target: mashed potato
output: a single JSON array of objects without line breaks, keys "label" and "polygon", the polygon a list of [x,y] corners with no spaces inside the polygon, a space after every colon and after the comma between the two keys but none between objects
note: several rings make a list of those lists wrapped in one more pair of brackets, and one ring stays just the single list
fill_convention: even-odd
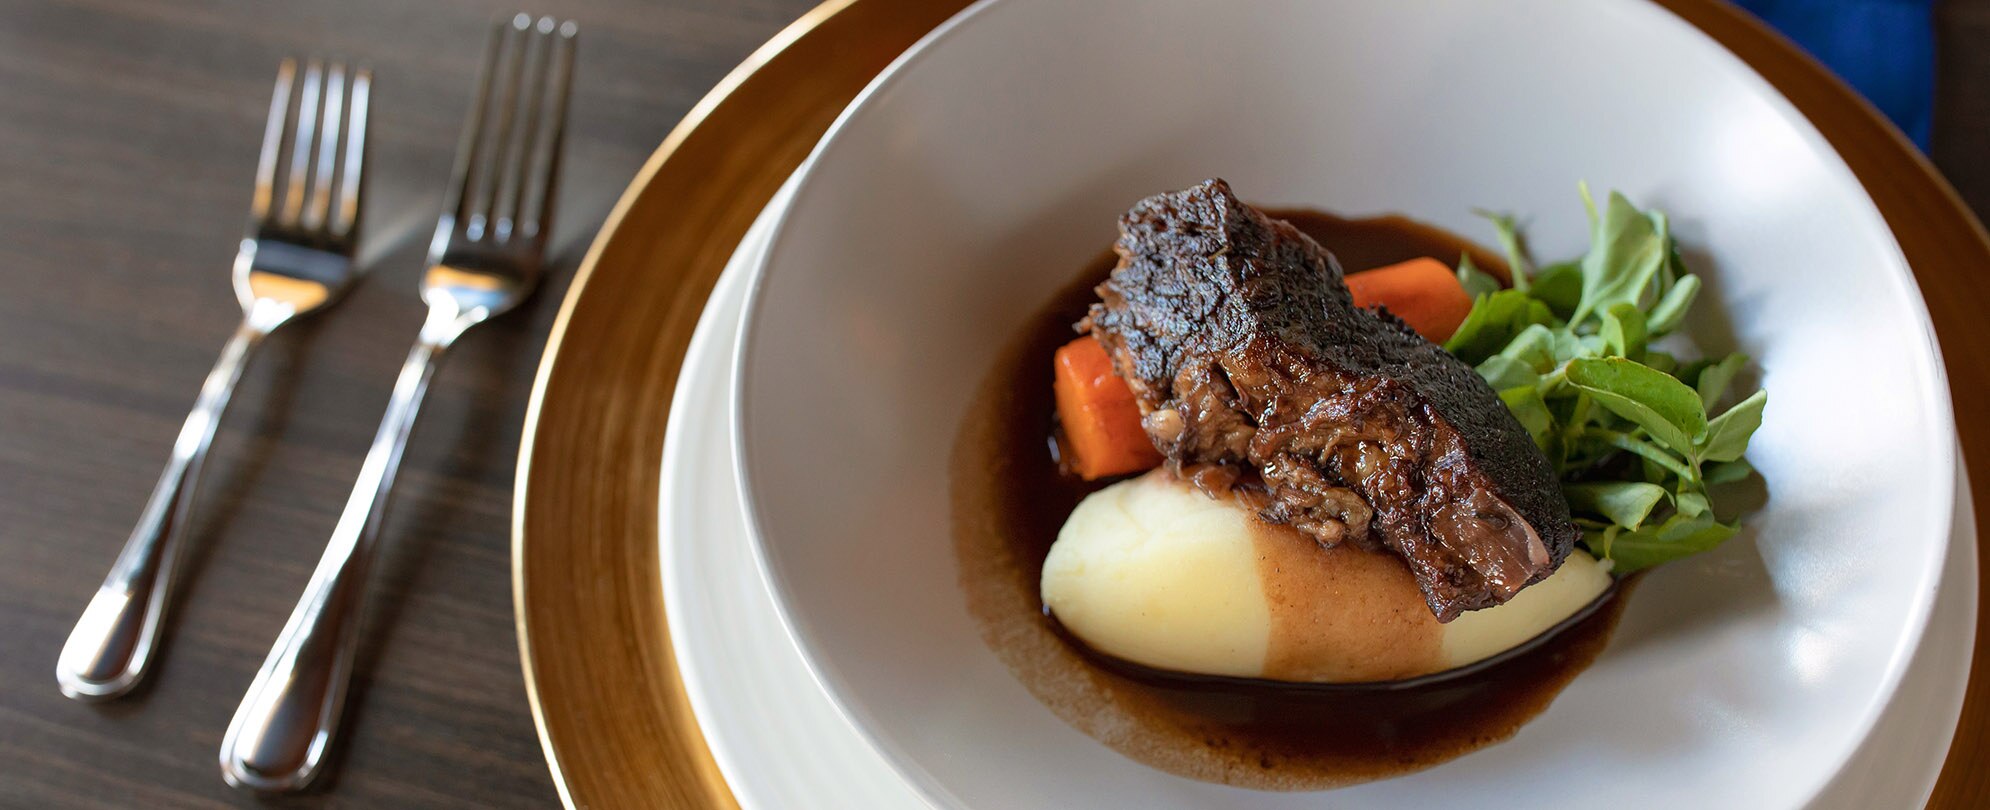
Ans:
[{"label": "mashed potato", "polygon": [[1415,677],[1478,661],[1524,642],[1583,608],[1610,585],[1610,576],[1596,561],[1578,549],[1555,573],[1499,607],[1471,612],[1445,625],[1432,616],[1409,570],[1393,555],[1369,553],[1345,544],[1329,550],[1290,528],[1266,525],[1232,502],[1212,498],[1160,471],[1111,486],[1085,499],[1067,519],[1045,562],[1040,587],[1043,600],[1069,631],[1099,652],[1147,666],[1190,673],[1296,681],[1349,682]]}]

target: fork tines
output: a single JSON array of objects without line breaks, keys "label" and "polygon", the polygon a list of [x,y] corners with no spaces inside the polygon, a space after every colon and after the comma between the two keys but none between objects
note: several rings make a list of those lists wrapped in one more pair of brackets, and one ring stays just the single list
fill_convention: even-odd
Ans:
[{"label": "fork tines", "polygon": [[256,228],[292,231],[330,240],[350,239],[357,223],[372,74],[367,68],[309,59],[298,82],[298,61],[286,57],[280,65],[259,160],[252,211]]},{"label": "fork tines", "polygon": [[461,139],[444,214],[444,231],[453,231],[460,239],[491,244],[542,243],[550,230],[574,55],[575,23],[520,13],[495,25],[475,99]]}]

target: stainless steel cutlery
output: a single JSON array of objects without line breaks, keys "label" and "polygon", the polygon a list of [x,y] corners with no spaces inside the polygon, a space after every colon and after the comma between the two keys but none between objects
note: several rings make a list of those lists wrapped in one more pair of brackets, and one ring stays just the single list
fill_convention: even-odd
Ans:
[{"label": "stainless steel cutlery", "polygon": [[295,790],[308,784],[322,769],[325,750],[337,729],[353,666],[367,576],[376,546],[386,502],[421,400],[441,356],[465,330],[508,310],[529,295],[541,279],[552,221],[575,48],[575,24],[521,15],[497,25],[459,146],[450,192],[436,229],[419,292],[430,309],[398,378],[358,480],[308,586],[227,729],[219,756],[224,778],[240,787],[271,791]]},{"label": "stainless steel cutlery", "polygon": [[238,379],[261,339],[293,319],[331,304],[355,280],[354,249],[360,225],[371,76],[368,70],[312,60],[299,72],[296,60],[282,61],[262,142],[249,226],[233,266],[233,284],[245,318],[222,350],[174,444],[172,454],[120,555],[72,631],[57,661],[57,679],[64,694],[80,700],[106,700],[128,692],[146,676],[158,647],[202,463]]},{"label": "stainless steel cutlery", "polygon": [[[520,14],[496,24],[460,141],[452,177],[418,291],[429,310],[393,388],[386,411],[320,563],[226,730],[219,757],[224,778],[234,786],[263,791],[300,790],[322,772],[327,748],[339,726],[357,649],[365,588],[390,491],[422,398],[445,351],[468,329],[515,307],[537,287],[543,274],[557,193],[577,30],[573,22]],[[259,155],[250,223],[233,266],[233,282],[245,316],[208,376],[134,531],[60,652],[56,674],[63,693],[79,700],[109,699],[132,690],[155,660],[200,469],[231,394],[254,350],[273,329],[336,301],[358,276],[354,258],[361,217],[372,75],[341,62],[285,60],[280,67]]]}]

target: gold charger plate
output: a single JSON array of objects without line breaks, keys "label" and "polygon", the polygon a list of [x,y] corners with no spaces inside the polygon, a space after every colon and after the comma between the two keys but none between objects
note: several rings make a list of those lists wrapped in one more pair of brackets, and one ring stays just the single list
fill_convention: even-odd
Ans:
[{"label": "gold charger plate", "polygon": [[[585,259],[562,307],[538,371],[524,430],[514,505],[514,599],[524,677],[541,741],[563,803],[576,808],[737,808],[702,738],[679,678],[666,626],[659,579],[657,493],[667,406],[692,329],[721,270],[754,218],[848,102],[899,53],[962,7],[965,0],[829,0],[775,36],[721,82],[664,141],[625,192]],[[1962,351],[1990,337],[1990,238],[1933,167],[1862,99],[1786,41],[1722,0],[1655,0],[1739,54],[1809,117],[1849,164],[1890,224],[1926,296],[1947,357],[1965,455],[1990,459],[1990,401],[1968,395],[1990,388],[1990,354]],[[1963,717],[1931,806],[1945,808],[1990,807],[1990,770],[1980,767],[1990,749],[1990,674],[1980,664],[1990,637],[1990,618],[1979,615],[1977,647]],[[1973,495],[1980,512],[1990,506],[1990,475],[1977,475]],[[1978,557],[1990,572],[1990,552]]]}]

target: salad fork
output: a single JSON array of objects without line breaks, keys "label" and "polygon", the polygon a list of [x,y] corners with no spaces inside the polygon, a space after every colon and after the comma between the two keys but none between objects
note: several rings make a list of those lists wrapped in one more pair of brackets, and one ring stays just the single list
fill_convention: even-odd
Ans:
[{"label": "salad fork", "polygon": [[83,613],[60,653],[55,673],[63,694],[79,700],[103,700],[124,694],[145,678],[158,646],[199,472],[222,414],[253,351],[273,329],[335,301],[358,275],[352,258],[359,231],[371,71],[313,60],[305,67],[300,85],[296,60],[285,59],[280,66],[259,156],[250,224],[233,265],[233,284],[245,316],[206,378],[166,466],[116,562]]},{"label": "salad fork", "polygon": [[575,23],[521,15],[497,25],[459,147],[449,196],[430,247],[429,266],[419,290],[430,310],[397,380],[378,431],[319,566],[228,727],[219,756],[224,778],[233,786],[266,792],[303,789],[321,770],[324,753],[338,726],[353,667],[364,590],[386,502],[420,403],[442,354],[464,330],[515,307],[540,281],[552,217],[575,48]]}]

